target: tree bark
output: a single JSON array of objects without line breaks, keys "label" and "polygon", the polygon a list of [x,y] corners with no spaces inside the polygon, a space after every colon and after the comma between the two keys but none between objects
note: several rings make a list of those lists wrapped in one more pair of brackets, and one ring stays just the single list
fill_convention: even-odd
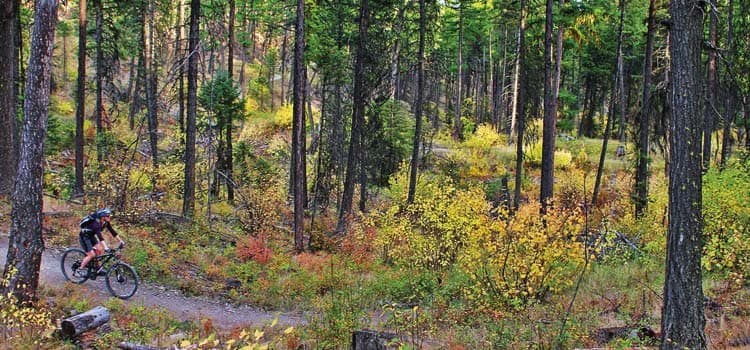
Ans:
[{"label": "tree bark", "polygon": [[97,160],[100,165],[104,158],[104,151],[102,141],[104,134],[102,118],[103,110],[103,69],[102,32],[103,16],[102,0],[94,0],[96,28],[95,31],[96,57],[96,77],[96,88],[95,117],[96,133],[97,137],[96,140]]},{"label": "tree bark", "polygon": [[[12,194],[16,175],[18,156],[17,96],[17,85],[16,77],[18,73],[17,61],[18,62],[15,40],[0,40],[0,164],[4,164],[0,169],[0,195],[6,196]],[[14,37],[16,32],[21,30],[17,26],[18,20],[17,16],[19,4],[19,0],[5,0],[0,5],[0,32],[8,34]]]},{"label": "tree bark", "polygon": [[286,81],[285,77],[286,71],[287,41],[288,43],[288,29],[285,25],[283,34],[282,45],[280,51],[280,98],[281,100],[280,105],[282,106],[288,103],[285,89]]},{"label": "tree bark", "polygon": [[178,107],[178,120],[180,132],[185,133],[185,96],[184,85],[185,67],[186,63],[182,45],[184,18],[184,0],[179,0],[179,8],[177,12],[178,15],[175,27],[175,53],[176,51],[175,59],[178,65],[177,69],[178,91],[177,101]]},{"label": "tree bark", "polygon": [[304,34],[304,0],[297,0],[295,31],[294,58],[293,69],[294,69],[293,116],[292,156],[293,190],[294,212],[294,246],[297,253],[304,252],[304,235],[305,177],[306,162],[305,141],[305,104],[306,78],[306,69],[304,61],[304,51],[305,47]]},{"label": "tree bark", "polygon": [[[31,304],[36,298],[42,253],[44,249],[44,243],[42,235],[42,204],[44,161],[44,145],[46,136],[50,96],[50,83],[55,29],[57,18],[58,0],[37,0],[31,43],[31,53],[29,59],[27,82],[24,103],[24,119],[17,177],[14,188],[8,251],[3,277],[8,283],[2,294],[11,293],[20,304]],[[11,268],[17,271],[11,276]]]},{"label": "tree bark", "polygon": [[98,306],[85,312],[62,320],[61,323],[61,332],[64,337],[69,338],[74,338],[87,331],[98,327],[108,322],[110,318],[109,310],[102,306]]},{"label": "tree bark", "polygon": [[136,66],[136,76],[129,112],[129,126],[130,130],[134,130],[135,126],[135,115],[140,112],[142,108],[142,102],[143,100],[142,93],[145,83],[145,69],[144,65],[145,57],[142,47],[144,46],[142,42],[145,38],[143,36],[143,31],[141,30],[139,38],[140,42],[138,56],[138,60]]},{"label": "tree bark", "polygon": [[614,117],[615,102],[617,97],[617,82],[619,78],[619,74],[615,73],[613,75],[612,91],[609,103],[605,128],[603,138],[602,147],[596,173],[595,182],[591,202],[592,206],[596,206],[598,196],[600,188],[602,176],[603,176],[605,160]]},{"label": "tree bark", "polygon": [[553,196],[554,174],[554,159],[555,145],[556,123],[556,111],[554,97],[553,75],[551,58],[552,52],[553,12],[554,0],[546,0],[546,18],[544,48],[544,64],[545,68],[544,79],[544,107],[543,130],[541,175],[540,201],[542,213],[546,213],[547,209]]},{"label": "tree bark", "polygon": [[455,141],[461,140],[462,136],[461,114],[462,96],[462,64],[463,66],[462,57],[463,31],[463,7],[461,3],[459,3],[459,22],[458,29],[459,33],[458,42],[458,50],[457,57],[458,55],[456,82],[456,94],[455,99],[453,129],[452,136]]},{"label": "tree bark", "polygon": [[649,3],[646,48],[644,60],[643,81],[643,92],[641,110],[639,121],[638,140],[637,146],[638,152],[637,166],[635,180],[636,191],[635,206],[635,213],[637,218],[642,217],[648,206],[649,180],[650,175],[649,170],[650,159],[649,152],[650,147],[649,142],[649,132],[651,104],[651,79],[653,63],[654,37],[656,29],[656,7],[655,0],[650,0]]},{"label": "tree bark", "polygon": [[[618,62],[617,66],[619,98],[619,131],[618,140],[623,143],[626,142],[626,115],[625,111],[626,107],[626,96],[624,70],[624,66],[623,49],[621,44],[619,44],[618,53]],[[621,16],[624,16],[626,0],[620,0],[620,6]],[[620,43],[624,40],[621,33],[618,40]]]},{"label": "tree bark", "polygon": [[703,124],[704,128],[703,133],[703,160],[702,165],[704,174],[710,167],[710,161],[712,148],[711,141],[711,136],[714,128],[716,77],[716,50],[717,28],[717,15],[713,8],[714,1],[710,0],[711,4],[708,9],[709,15],[709,26],[708,43],[710,47],[708,50],[708,60],[706,90],[706,103],[705,103]]},{"label": "tree bark", "polygon": [[[519,89],[522,63],[520,50],[522,49],[523,35],[522,30],[525,30],[525,23],[521,23],[519,27],[518,40],[517,38],[516,57],[514,71],[514,75],[512,91],[511,122],[510,122],[509,135],[513,135],[515,132],[517,122],[519,105]],[[521,22],[525,21],[522,14]],[[518,142],[523,142],[519,139],[517,139]],[[523,6],[521,6],[523,12],[524,11]]]},{"label": "tree bark", "polygon": [[701,61],[701,49],[705,8],[698,8],[699,2],[688,0],[672,0],[670,4],[671,25],[669,50],[671,58],[670,80],[671,119],[669,182],[669,215],[666,268],[661,327],[662,331],[662,349],[707,349],[705,332],[704,297],[702,288],[701,253],[703,239],[701,159],[701,115],[703,111]]},{"label": "tree bark", "polygon": [[411,164],[409,185],[407,203],[412,204],[414,200],[415,196],[417,177],[417,173],[419,165],[419,147],[421,143],[421,137],[424,91],[424,63],[425,59],[424,54],[426,26],[425,0],[419,0],[419,10],[420,14],[419,23],[420,32],[419,37],[418,60],[417,83],[417,94],[415,110],[415,119],[416,117]]},{"label": "tree bark", "polygon": [[[731,127],[734,119],[736,95],[732,87],[736,86],[731,78],[727,83],[729,87],[727,90],[729,95],[725,97],[724,110],[722,148],[720,169],[724,170],[731,153]],[[734,29],[733,22],[733,0],[728,0],[727,17],[726,63],[728,75],[732,73],[733,67],[734,52],[733,47],[733,33]]]},{"label": "tree bark", "polygon": [[[233,159],[233,148],[232,143],[233,121],[232,116],[228,116],[226,122],[226,129],[225,133],[226,143],[225,155],[224,159],[225,163],[224,171],[226,178],[225,180],[227,189],[227,199],[230,203],[234,203]],[[228,56],[227,63],[228,77],[233,87],[234,55],[234,44],[235,0],[229,0],[229,11]]]},{"label": "tree bark", "polygon": [[76,116],[75,151],[75,182],[73,191],[75,195],[80,195],[84,193],[84,132],[85,110],[85,95],[86,91],[85,87],[86,75],[86,47],[87,37],[86,0],[79,0],[79,26],[78,69],[76,103],[77,103]]},{"label": "tree bark", "polygon": [[191,0],[190,23],[188,52],[187,101],[186,135],[185,148],[185,172],[183,202],[182,214],[186,217],[193,217],[195,206],[195,152],[196,130],[197,104],[197,94],[198,56],[199,34],[198,30],[200,19],[200,0]]},{"label": "tree bark", "polygon": [[344,190],[340,206],[336,231],[340,234],[344,233],[347,227],[347,221],[352,209],[355,182],[359,173],[364,171],[364,165],[362,161],[362,130],[365,120],[364,116],[365,112],[366,94],[364,90],[365,67],[367,36],[370,18],[369,0],[361,0],[360,16],[359,23],[359,35],[356,54],[356,59],[354,73],[354,91],[353,112],[347,166],[344,184]]},{"label": "tree bark", "polygon": [[[616,66],[613,75],[613,80],[607,118],[600,155],[592,197],[591,204],[596,206],[598,196],[604,169],[604,165],[606,154],[614,117],[615,104],[618,97],[618,88],[623,84],[618,84],[621,77],[620,70],[623,63],[622,54],[622,50],[623,36],[625,0],[620,0],[620,19],[618,31],[618,44]],[[619,94],[623,94],[625,91],[619,91]]]},{"label": "tree bark", "polygon": [[150,147],[152,164],[154,168],[158,168],[158,133],[157,88],[157,71],[154,50],[155,45],[154,40],[154,17],[155,7],[154,0],[148,0],[147,25],[148,30],[147,37],[146,44],[144,48],[145,54],[147,108],[147,120],[148,122]]},{"label": "tree bark", "polygon": [[406,6],[400,6],[396,16],[394,25],[395,41],[392,48],[390,63],[390,96],[395,102],[399,97],[399,90],[400,86],[399,77],[399,67],[401,52],[401,39],[400,35],[403,29],[404,17],[404,13],[406,9]]},{"label": "tree bark", "polygon": [[514,208],[517,212],[520,206],[520,201],[522,182],[523,160],[523,140],[525,128],[525,85],[524,80],[526,75],[521,66],[525,57],[525,41],[526,15],[525,0],[520,0],[520,9],[521,15],[518,34],[519,33],[516,64],[516,68],[514,88],[518,93],[514,93],[513,109],[514,119],[517,120],[516,155],[516,166],[514,196]]}]

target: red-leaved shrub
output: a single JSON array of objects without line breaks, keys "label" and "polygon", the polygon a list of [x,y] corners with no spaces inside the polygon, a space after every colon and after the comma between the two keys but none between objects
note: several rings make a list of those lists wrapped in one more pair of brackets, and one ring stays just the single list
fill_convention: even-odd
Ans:
[{"label": "red-leaved shrub", "polygon": [[267,246],[265,237],[259,236],[256,237],[252,236],[247,236],[237,242],[236,254],[241,261],[244,262],[252,260],[260,264],[267,264],[271,259],[273,254],[271,249]]}]

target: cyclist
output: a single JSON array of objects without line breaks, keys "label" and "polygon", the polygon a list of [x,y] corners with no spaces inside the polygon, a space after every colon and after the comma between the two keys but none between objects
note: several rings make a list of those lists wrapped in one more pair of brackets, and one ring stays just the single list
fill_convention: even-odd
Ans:
[{"label": "cyclist", "polygon": [[86,253],[86,257],[82,261],[79,271],[86,271],[86,265],[98,255],[109,249],[102,235],[102,231],[105,227],[109,231],[113,238],[117,238],[123,247],[125,243],[113,228],[110,221],[112,212],[109,208],[104,208],[98,210],[84,218],[80,224],[81,228],[79,236],[79,241],[83,249]]}]

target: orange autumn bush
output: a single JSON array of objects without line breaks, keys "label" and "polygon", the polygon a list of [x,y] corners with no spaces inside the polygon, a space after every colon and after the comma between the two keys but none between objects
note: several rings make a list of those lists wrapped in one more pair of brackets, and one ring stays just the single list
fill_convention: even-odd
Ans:
[{"label": "orange autumn bush", "polygon": [[245,236],[238,241],[236,246],[235,253],[242,263],[251,260],[260,264],[264,265],[271,261],[273,254],[272,250],[267,245],[267,241],[265,237],[261,235],[262,236]]}]

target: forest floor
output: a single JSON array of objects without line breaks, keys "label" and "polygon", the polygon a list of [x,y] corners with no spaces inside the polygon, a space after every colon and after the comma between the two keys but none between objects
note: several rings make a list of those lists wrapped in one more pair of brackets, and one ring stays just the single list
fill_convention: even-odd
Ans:
[{"label": "forest floor", "polygon": [[[237,327],[250,326],[259,326],[269,323],[278,317],[278,324],[292,326],[306,324],[304,315],[297,313],[266,311],[243,305],[234,305],[221,300],[198,297],[188,297],[178,291],[155,284],[148,284],[141,282],[135,295],[131,299],[124,301],[127,305],[164,308],[177,319],[190,322],[208,318],[212,320],[213,326],[220,330],[229,331]],[[103,278],[88,281],[82,285],[77,285],[66,281],[60,269],[60,258],[64,249],[56,247],[47,247],[43,254],[40,272],[40,285],[45,288],[60,289],[67,285],[78,290],[89,298],[102,302],[106,301],[111,296],[107,291]],[[7,258],[8,241],[7,230],[0,234],[0,266],[4,266]]]}]

